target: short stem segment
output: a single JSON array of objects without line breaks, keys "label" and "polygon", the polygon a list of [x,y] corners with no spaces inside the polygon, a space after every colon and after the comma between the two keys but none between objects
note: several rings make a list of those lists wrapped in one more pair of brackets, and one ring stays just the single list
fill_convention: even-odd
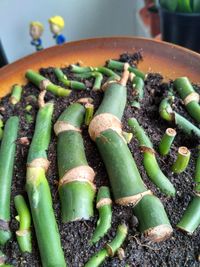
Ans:
[{"label": "short stem segment", "polygon": [[13,84],[12,91],[10,99],[11,104],[15,105],[16,104],[21,100],[22,88],[20,85],[15,84],[14,86]]},{"label": "short stem segment", "polygon": [[178,174],[182,172],[187,168],[190,158],[191,153],[190,152],[188,148],[186,147],[179,147],[178,152],[177,158],[173,165],[172,166],[172,170],[173,172]]},{"label": "short stem segment", "polygon": [[32,251],[31,236],[31,228],[30,230],[31,222],[31,216],[27,205],[23,196],[22,195],[18,195],[16,196],[15,196],[14,200],[16,211],[17,209],[18,216],[16,217],[20,224],[20,226],[18,230],[16,231],[16,235],[19,247],[20,247],[21,252],[30,252]]},{"label": "short stem segment", "polygon": [[175,130],[171,128],[167,128],[165,133],[162,138],[159,145],[159,150],[160,154],[164,156],[168,154],[170,150],[172,144],[174,140],[176,135],[176,131]]},{"label": "short stem segment", "polygon": [[118,226],[117,232],[115,237],[110,243],[106,244],[106,247],[102,249],[98,252],[92,256],[86,264],[85,267],[97,267],[101,265],[102,264],[106,257],[113,257],[118,249],[122,246],[123,243],[126,238],[128,230],[127,226],[124,224]]},{"label": "short stem segment", "polygon": [[47,79],[43,76],[36,72],[31,70],[28,70],[25,75],[27,79],[42,90],[46,90],[51,92],[52,93],[57,96],[63,97],[68,96],[71,92],[71,90],[63,88],[59,86],[54,84]]},{"label": "short stem segment", "polygon": [[128,120],[128,125],[130,126],[133,133],[138,141],[144,156],[144,161],[143,159],[144,167],[149,177],[152,181],[161,191],[167,195],[172,196],[176,195],[175,194],[175,189],[173,185],[169,180],[163,173],[160,168],[158,164],[155,156],[155,152],[153,148],[153,146],[149,138],[144,131],[144,130],[139,124],[135,118],[133,118]]},{"label": "short stem segment", "polygon": [[4,245],[11,237],[11,232],[9,227],[10,217],[10,204],[11,186],[13,174],[14,160],[15,158],[16,142],[18,131],[19,120],[18,117],[10,117],[7,121],[5,125],[3,137],[1,144],[0,153],[0,209],[0,245]]},{"label": "short stem segment", "polygon": [[107,233],[111,226],[112,214],[112,210],[111,206],[112,202],[110,195],[109,187],[105,186],[103,186],[99,188],[99,190],[97,196],[96,206],[99,212],[99,219],[97,223],[97,226],[92,237],[91,242],[93,244],[97,242]]}]

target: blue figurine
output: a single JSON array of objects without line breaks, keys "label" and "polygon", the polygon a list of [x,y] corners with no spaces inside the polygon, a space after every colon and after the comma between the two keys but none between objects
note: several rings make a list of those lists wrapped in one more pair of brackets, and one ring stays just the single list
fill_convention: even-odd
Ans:
[{"label": "blue figurine", "polygon": [[54,16],[49,19],[49,20],[51,32],[55,35],[53,35],[54,40],[55,38],[56,44],[60,45],[64,43],[65,43],[66,40],[65,39],[64,35],[61,34],[61,32],[63,29],[65,24],[64,19],[60,16]]},{"label": "blue figurine", "polygon": [[41,23],[37,21],[34,21],[30,23],[30,34],[32,38],[31,45],[35,46],[37,52],[38,51],[39,51],[43,49],[42,43],[41,36],[44,30],[44,28],[42,24],[43,23]]}]

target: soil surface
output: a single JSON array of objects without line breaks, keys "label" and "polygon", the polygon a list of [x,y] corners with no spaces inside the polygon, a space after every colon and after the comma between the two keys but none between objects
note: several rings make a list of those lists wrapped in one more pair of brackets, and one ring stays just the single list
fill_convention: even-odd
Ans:
[{"label": "soil surface", "polygon": [[[84,265],[94,252],[98,251],[107,242],[114,237],[118,224],[125,221],[129,227],[129,232],[126,240],[123,245],[125,256],[122,261],[117,256],[107,259],[102,266],[106,267],[123,266],[129,265],[129,266],[152,267],[193,267],[200,266],[200,250],[200,231],[196,230],[192,237],[176,229],[176,225],[188,204],[193,194],[193,177],[195,164],[197,140],[194,138],[189,139],[177,129],[178,133],[169,155],[165,157],[161,157],[157,152],[157,158],[162,170],[169,178],[175,186],[177,191],[176,197],[170,198],[163,195],[149,180],[144,169],[142,162],[142,156],[137,141],[133,138],[129,146],[134,157],[142,177],[147,186],[162,200],[174,229],[173,236],[168,240],[159,244],[152,244],[146,241],[144,237],[138,232],[133,215],[131,207],[121,207],[113,204],[113,211],[112,228],[104,238],[93,247],[88,244],[94,230],[98,217],[98,212],[95,210],[95,216],[89,221],[72,222],[65,225],[61,223],[61,213],[57,186],[58,174],[56,160],[56,137],[53,132],[51,142],[49,147],[48,156],[51,163],[47,175],[52,194],[54,208],[60,232],[63,247],[68,266],[73,267],[80,267]],[[127,125],[127,119],[131,117],[136,117],[147,133],[152,141],[155,149],[169,124],[159,117],[158,108],[161,100],[169,88],[169,84],[163,83],[163,77],[159,74],[149,74],[145,82],[145,93],[144,98],[141,103],[141,109],[131,108],[130,103],[133,99],[131,82],[128,83],[128,99],[123,119],[123,124],[124,130],[128,130]],[[20,127],[19,138],[27,136],[31,142],[33,134],[35,118],[38,110],[37,99],[39,89],[30,83],[24,86],[22,101],[14,107],[9,102],[9,95],[2,99],[0,105],[0,113],[5,122],[12,115],[16,115],[20,116]],[[13,232],[18,228],[18,224],[15,219],[16,213],[13,203],[13,197],[17,194],[21,193],[27,198],[25,190],[25,183],[26,161],[29,146],[21,144],[18,139],[16,157],[12,187],[12,196],[11,211],[12,217],[10,226]],[[39,252],[33,226],[32,225],[33,235],[33,250],[32,254],[24,254],[20,253],[15,236],[9,241],[3,249],[4,253],[8,256],[8,262],[15,266],[34,267],[41,266]],[[88,87],[88,91],[74,91],[69,97],[63,98],[58,98],[48,92],[45,101],[53,100],[55,104],[53,119],[53,124],[62,111],[71,103],[82,97],[93,97],[96,110],[103,97],[103,93],[91,91],[93,80],[83,80]],[[88,135],[87,128],[83,126],[83,135],[86,154],[89,164],[97,174],[95,180],[97,187],[109,184],[108,176],[99,154],[95,145],[90,139]],[[177,176],[171,172],[170,167],[176,158],[177,152],[179,146],[186,146],[191,149],[192,155],[189,165],[185,172]],[[133,55],[124,54],[120,57],[121,61],[128,61],[132,64],[137,64],[139,60],[143,60],[139,52]],[[41,74],[42,74],[56,84],[60,84],[53,73],[53,68],[40,69]],[[195,123],[186,112],[180,99],[176,97],[174,109]],[[73,75],[68,68],[62,68],[69,79],[73,79]],[[29,103],[32,107],[31,111],[27,112],[25,108]],[[200,89],[196,87],[197,90],[200,94]],[[32,118],[31,122],[29,114]]]}]

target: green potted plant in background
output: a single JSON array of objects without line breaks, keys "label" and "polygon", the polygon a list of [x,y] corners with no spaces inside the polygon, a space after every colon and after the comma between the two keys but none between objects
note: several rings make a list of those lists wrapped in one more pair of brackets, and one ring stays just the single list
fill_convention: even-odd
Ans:
[{"label": "green potted plant in background", "polygon": [[162,40],[170,42],[183,46],[196,51],[200,53],[200,36],[199,32],[200,26],[200,0],[160,0],[160,12],[161,26]]}]

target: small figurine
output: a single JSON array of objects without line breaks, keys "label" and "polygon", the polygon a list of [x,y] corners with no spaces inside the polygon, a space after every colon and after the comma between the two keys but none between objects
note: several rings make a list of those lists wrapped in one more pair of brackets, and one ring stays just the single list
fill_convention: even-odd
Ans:
[{"label": "small figurine", "polygon": [[60,45],[64,43],[65,42],[65,38],[64,35],[61,34],[61,32],[63,29],[65,24],[64,19],[60,16],[54,16],[49,19],[49,20],[51,32],[55,35],[53,35],[54,40],[55,38],[56,44]]},{"label": "small figurine", "polygon": [[36,47],[36,51],[39,51],[43,49],[42,42],[41,38],[40,38],[43,32],[44,28],[42,24],[43,23],[41,23],[37,21],[34,21],[30,23],[30,34],[32,38],[31,45],[35,46]]}]

